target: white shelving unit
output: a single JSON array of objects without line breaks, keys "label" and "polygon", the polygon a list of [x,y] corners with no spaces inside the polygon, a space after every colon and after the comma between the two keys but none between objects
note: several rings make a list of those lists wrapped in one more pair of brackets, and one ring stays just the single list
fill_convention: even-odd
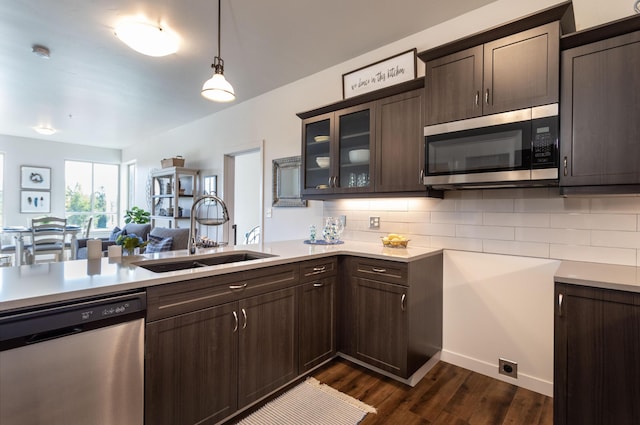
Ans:
[{"label": "white shelving unit", "polygon": [[194,200],[198,195],[198,180],[199,170],[191,169],[180,167],[169,167],[152,172],[151,197],[151,221],[152,227],[160,226],[163,227],[189,227],[189,218],[190,210]]}]

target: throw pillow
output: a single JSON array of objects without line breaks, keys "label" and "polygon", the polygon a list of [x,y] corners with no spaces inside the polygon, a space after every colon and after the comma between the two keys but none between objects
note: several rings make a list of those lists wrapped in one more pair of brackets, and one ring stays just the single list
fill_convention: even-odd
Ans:
[{"label": "throw pillow", "polygon": [[156,253],[160,252],[171,251],[172,247],[173,239],[172,237],[162,238],[153,235],[149,235],[148,244],[146,245],[145,252],[146,254],[151,253]]},{"label": "throw pillow", "polygon": [[127,235],[127,231],[124,229],[120,229],[120,228],[116,226],[112,231],[109,237],[109,241],[116,241],[119,236],[122,235]]}]

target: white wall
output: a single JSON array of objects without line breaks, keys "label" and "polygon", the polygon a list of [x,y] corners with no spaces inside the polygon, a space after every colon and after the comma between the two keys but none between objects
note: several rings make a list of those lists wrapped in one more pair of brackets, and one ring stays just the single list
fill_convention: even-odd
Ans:
[{"label": "white wall", "polygon": [[4,135],[0,135],[0,150],[5,156],[4,174],[3,225],[30,225],[31,218],[42,214],[20,214],[20,166],[25,165],[51,168],[51,214],[64,217],[65,209],[65,160],[89,161],[116,164],[121,164],[121,151],[117,149],[110,149],[62,143]]},{"label": "white wall", "polygon": [[235,176],[234,217],[234,222],[237,226],[237,243],[242,244],[246,233],[250,231],[254,226],[259,226],[261,222],[260,203],[260,192],[262,188],[260,184],[260,171],[262,168],[260,152],[253,152],[235,156]]}]

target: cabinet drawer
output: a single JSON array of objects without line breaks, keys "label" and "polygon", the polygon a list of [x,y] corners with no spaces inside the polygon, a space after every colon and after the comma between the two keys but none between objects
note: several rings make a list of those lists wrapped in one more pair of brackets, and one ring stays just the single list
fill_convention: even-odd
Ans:
[{"label": "cabinet drawer", "polygon": [[284,265],[209,277],[180,282],[147,288],[148,305],[147,310],[147,322],[186,313],[238,300],[245,297],[257,295],[271,291],[292,286],[298,283],[299,270],[297,265]]},{"label": "cabinet drawer", "polygon": [[352,261],[352,273],[356,276],[374,279],[385,282],[408,286],[408,267],[406,263],[388,261],[373,259],[357,258]]},{"label": "cabinet drawer", "polygon": [[337,261],[335,257],[331,258],[327,258],[316,260],[306,261],[301,263],[300,270],[301,275],[300,278],[301,283],[304,283],[336,275],[337,271]]}]

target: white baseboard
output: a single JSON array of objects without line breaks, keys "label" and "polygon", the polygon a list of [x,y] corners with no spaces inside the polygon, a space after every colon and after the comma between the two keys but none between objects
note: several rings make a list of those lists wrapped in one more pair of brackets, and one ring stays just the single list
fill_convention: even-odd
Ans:
[{"label": "white baseboard", "polygon": [[456,365],[490,377],[542,394],[548,396],[553,397],[553,383],[539,378],[522,373],[518,370],[518,378],[516,379],[503,375],[499,374],[497,365],[446,350],[442,350],[440,358],[442,361]]}]

